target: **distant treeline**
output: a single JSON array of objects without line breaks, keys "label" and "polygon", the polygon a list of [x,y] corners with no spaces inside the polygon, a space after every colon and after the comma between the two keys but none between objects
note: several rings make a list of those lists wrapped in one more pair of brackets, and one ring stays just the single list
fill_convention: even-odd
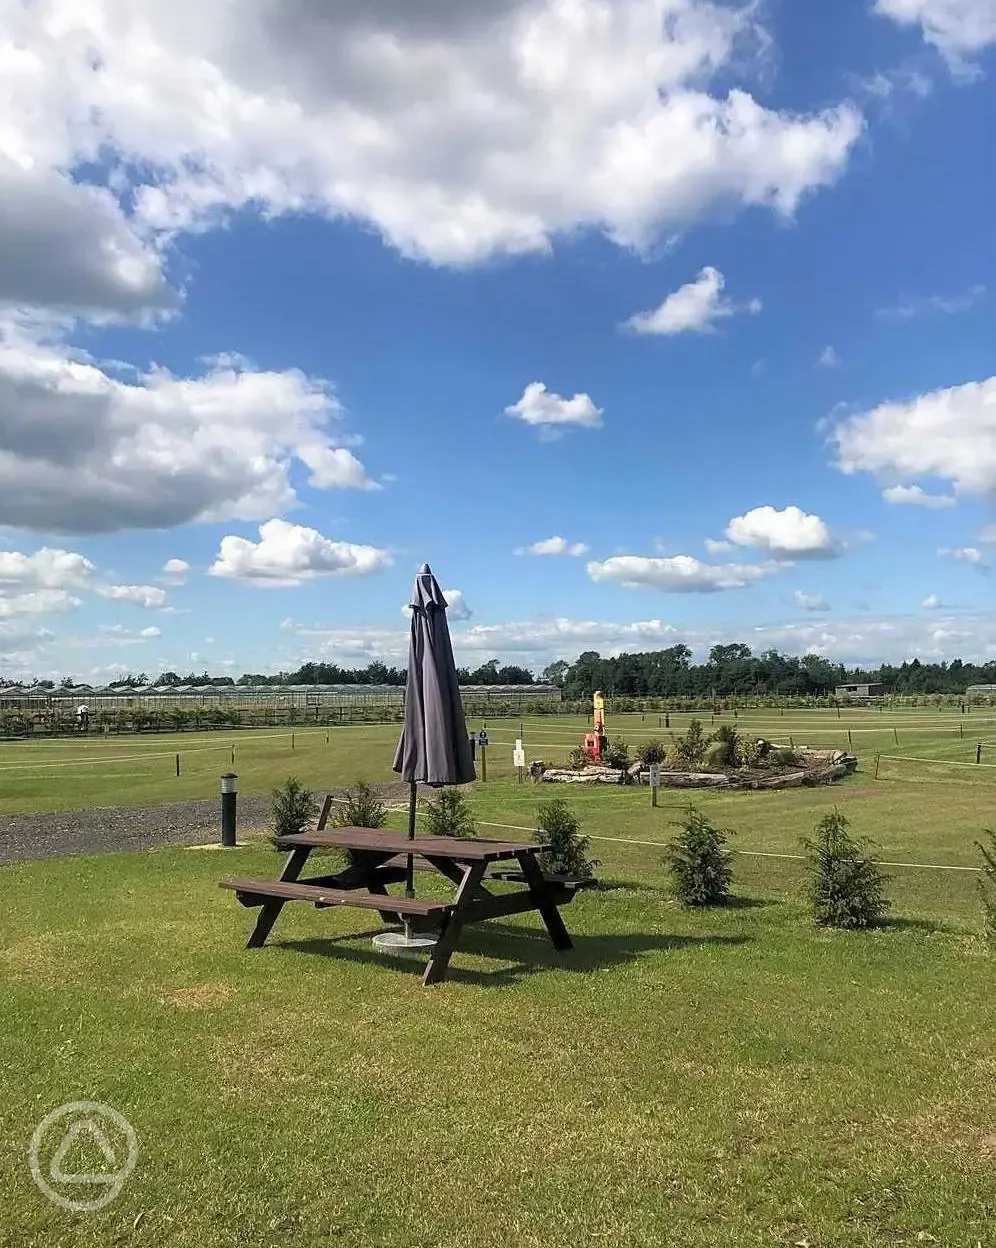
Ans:
[{"label": "distant treeline", "polygon": [[833,695],[837,685],[857,682],[882,683],[886,693],[897,695],[963,693],[970,684],[996,684],[996,661],[981,666],[960,661],[924,664],[918,658],[899,666],[883,665],[874,669],[847,668],[814,654],[799,657],[782,655],[773,649],[755,656],[747,645],[737,643],[713,646],[706,663],[693,664],[691,649],[681,644],[664,650],[606,658],[593,651],[582,653],[574,664],[553,664],[543,675],[561,685],[567,699],[587,698],[596,688],[613,697],[648,697],[823,696]]},{"label": "distant treeline", "polygon": [[[153,680],[144,672],[123,677],[113,682],[110,688],[151,688],[166,689],[176,686],[202,687],[207,686],[269,686],[314,685],[405,686],[407,670],[376,661],[360,669],[343,668],[333,663],[308,662],[296,670],[274,674],[248,673],[236,679],[230,676],[214,676],[205,671],[199,674],[191,672],[184,675],[166,671]],[[457,671],[460,685],[496,686],[532,685],[537,682],[533,673],[518,665],[500,665],[498,659],[492,659],[473,670],[459,667]],[[77,684],[71,676],[58,681],[34,680],[30,687],[47,690],[75,688]],[[0,685],[20,683],[0,676]]]},{"label": "distant treeline", "polygon": [[[679,644],[663,650],[604,658],[596,651],[584,651],[573,664],[561,659],[544,668],[538,681],[559,687],[567,700],[587,699],[597,688],[610,697],[692,698],[749,696],[824,697],[832,695],[837,685],[858,682],[882,683],[887,694],[902,695],[964,693],[968,685],[996,684],[996,661],[979,665],[956,659],[948,663],[922,663],[919,659],[872,669],[847,668],[814,654],[796,657],[769,650],[755,656],[746,644],[714,645],[705,663],[693,664],[691,648]],[[116,688],[224,685],[232,686],[339,685],[405,685],[406,670],[375,661],[360,669],[341,668],[337,664],[308,662],[294,671],[271,674],[246,674],[239,677],[167,672],[152,681],[143,673],[114,682]],[[518,665],[502,665],[494,658],[475,669],[458,668],[459,682],[465,686],[526,686],[538,683],[535,674]],[[34,681],[34,688],[55,689],[54,681]],[[75,682],[67,676],[58,687],[72,689]]]}]

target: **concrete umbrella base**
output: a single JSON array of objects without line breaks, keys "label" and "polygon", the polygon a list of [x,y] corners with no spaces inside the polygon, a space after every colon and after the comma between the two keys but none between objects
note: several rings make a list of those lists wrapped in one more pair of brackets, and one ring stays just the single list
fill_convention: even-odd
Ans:
[{"label": "concrete umbrella base", "polygon": [[419,933],[406,934],[403,930],[379,933],[373,937],[372,943],[378,951],[394,956],[404,956],[414,954],[430,953],[437,943],[437,937],[431,934]]}]

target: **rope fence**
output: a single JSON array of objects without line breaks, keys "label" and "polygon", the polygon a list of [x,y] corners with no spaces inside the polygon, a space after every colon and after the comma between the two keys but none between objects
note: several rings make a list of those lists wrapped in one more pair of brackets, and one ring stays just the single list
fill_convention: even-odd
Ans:
[{"label": "rope fence", "polygon": [[[981,873],[982,868],[962,865],[879,860],[879,865],[892,868]],[[652,848],[664,850],[666,842],[587,834],[590,840]],[[806,855],[765,851],[751,851],[731,848],[730,852],[744,856],[802,861],[806,861]],[[515,831],[533,836],[538,834],[543,830],[523,825],[513,825],[488,821],[478,821],[481,827]],[[347,799],[332,797],[332,803],[346,805]]]},{"label": "rope fence", "polygon": [[[210,753],[215,755],[222,753],[228,754],[234,766],[239,748],[260,741],[290,739],[292,750],[296,743],[296,738],[324,734],[328,740],[326,728],[297,730],[293,732],[262,734],[228,744],[184,748],[179,751],[144,751],[108,757],[104,755],[85,759],[62,759],[52,762],[5,764],[0,765],[0,772],[30,772],[57,768],[94,766],[122,762],[139,762],[167,758],[174,759],[175,774],[178,778],[182,773],[182,759],[190,755]],[[116,777],[122,774],[115,772],[107,775]],[[153,774],[148,771],[138,774]],[[66,743],[52,743],[61,745]]]},{"label": "rope fence", "polygon": [[[982,868],[956,865],[908,862],[894,862],[880,861],[879,865],[889,867],[900,868],[956,871],[980,873]],[[645,847],[665,849],[665,842],[639,840],[628,838],[590,834],[588,839],[610,843],[628,844]],[[806,856],[801,854],[781,853],[766,851],[751,851],[730,848],[730,852],[745,856],[806,861]],[[539,830],[517,825],[487,822],[482,821],[480,826],[525,832],[535,835]]]}]

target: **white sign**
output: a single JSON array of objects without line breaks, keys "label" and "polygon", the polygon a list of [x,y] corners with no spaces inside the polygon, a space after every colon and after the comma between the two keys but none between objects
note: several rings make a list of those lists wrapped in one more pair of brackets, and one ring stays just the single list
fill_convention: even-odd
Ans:
[{"label": "white sign", "polygon": [[523,747],[523,742],[521,738],[517,738],[515,741],[515,745],[514,747],[516,751],[522,751]]},{"label": "white sign", "polygon": [[650,786],[653,788],[660,788],[660,763],[652,763],[649,768],[650,774]]},{"label": "white sign", "polygon": [[513,765],[517,768],[524,768],[526,764],[525,759],[525,753],[523,749],[517,746],[513,752]]}]

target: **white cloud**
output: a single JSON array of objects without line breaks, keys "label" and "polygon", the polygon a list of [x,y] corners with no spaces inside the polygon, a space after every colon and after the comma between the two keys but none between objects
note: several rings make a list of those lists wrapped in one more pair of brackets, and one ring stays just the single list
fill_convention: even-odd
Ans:
[{"label": "white cloud", "polygon": [[955,506],[957,501],[954,497],[946,495],[938,495],[927,493],[918,485],[907,486],[903,485],[897,485],[884,488],[881,495],[885,501],[892,504],[921,506],[930,509],[943,509]]},{"label": "white cloud", "polygon": [[922,602],[922,607],[927,610],[931,611],[941,609],[943,605],[938,595],[934,594],[929,594]]},{"label": "white cloud", "polygon": [[443,589],[443,596],[447,603],[447,618],[452,621],[466,621],[472,617],[473,613],[467,605],[462,591],[458,589]]},{"label": "white cloud", "polygon": [[909,320],[925,314],[938,313],[944,315],[954,315],[968,310],[980,303],[987,293],[985,285],[977,284],[961,295],[948,296],[936,295],[915,298],[903,297],[895,307],[878,309],[878,317],[891,320]]},{"label": "white cloud", "polygon": [[161,630],[153,626],[135,630],[121,624],[100,625],[96,636],[90,637],[67,639],[67,643],[74,646],[97,647],[108,645],[120,646],[139,645],[162,636]]},{"label": "white cloud", "polygon": [[[462,591],[458,589],[443,589],[442,592],[447,604],[447,619],[452,622],[460,622],[468,620],[473,616],[473,612],[467,604]],[[407,603],[402,606],[401,610],[406,619],[410,617],[411,607]],[[293,621],[285,621],[285,625],[292,625]]]},{"label": "white cloud", "polygon": [[587,563],[587,572],[595,582],[617,582],[628,588],[653,588],[668,592],[683,593],[687,592],[708,593],[745,587],[767,578],[782,570],[783,565],[772,563],[753,565],[736,564],[708,565],[690,556],[650,557],[624,555]]},{"label": "white cloud", "polygon": [[377,488],[332,426],[341,421],[341,409],[326,385],[295,370],[267,373],[233,357],[215,359],[201,378],[180,378],[158,367],[130,382],[112,377],[87,358],[61,344],[42,341],[40,328],[0,317],[0,524],[44,532],[95,533],[127,528],[171,527],[197,520],[260,519],[295,505],[291,474],[300,465],[313,488]]},{"label": "white cloud", "polygon": [[112,600],[127,602],[145,609],[160,608],[166,604],[166,591],[159,587],[146,585],[121,585],[107,584],[94,586],[94,591],[102,597]]},{"label": "white cloud", "polygon": [[875,0],[876,11],[902,24],[919,26],[926,41],[936,47],[955,68],[964,68],[964,57],[977,53],[996,41],[996,6],[992,0]]},{"label": "white cloud", "polygon": [[985,544],[996,544],[996,524],[991,524],[984,527],[978,534],[978,540]]},{"label": "white cloud", "polygon": [[[730,7],[704,0],[501,0],[461,6],[440,0],[400,5],[393,0],[266,0],[236,7],[226,0],[48,0],[43,5],[0,0],[0,114],[4,119],[4,204],[16,180],[21,214],[0,245],[0,256],[24,253],[25,221],[44,225],[30,255],[15,265],[12,298],[59,307],[118,309],[165,302],[160,251],[178,231],[216,227],[230,210],[249,208],[268,216],[306,211],[369,222],[402,253],[460,265],[495,254],[547,250],[557,234],[594,227],[621,245],[641,247],[727,204],[764,206],[788,217],[808,193],[839,178],[863,126],[850,104],[802,116],[766,108],[731,80],[768,47],[754,6]],[[109,181],[119,198],[83,187],[68,172],[83,162],[110,165]]]},{"label": "white cloud", "polygon": [[177,558],[171,558],[163,565],[162,572],[168,576],[177,577],[183,577],[190,571],[190,565],[187,561]]},{"label": "white cloud", "polygon": [[710,538],[706,538],[704,544],[706,551],[713,556],[729,552],[735,549],[733,543],[724,539],[720,540]]},{"label": "white cloud", "polygon": [[81,587],[89,585],[96,571],[95,565],[80,554],[63,550],[44,547],[32,555],[11,551],[0,551],[0,591],[7,586],[24,586],[50,588]]},{"label": "white cloud", "polygon": [[725,531],[726,537],[737,546],[764,550],[779,558],[821,558],[832,557],[840,553],[840,549],[826,523],[818,515],[806,513],[793,504],[780,510],[766,504],[731,520]]},{"label": "white cloud", "polygon": [[0,551],[0,617],[55,614],[75,610],[83,605],[81,594],[93,594],[109,600],[127,602],[144,608],[162,608],[167,600],[163,588],[143,585],[122,585],[104,582],[98,577],[96,565],[82,555],[66,550],[44,547],[30,555],[15,551]]},{"label": "white cloud", "polygon": [[984,554],[977,548],[969,547],[961,548],[942,548],[937,551],[940,556],[977,567],[985,567],[985,561]]},{"label": "white cloud", "polygon": [[84,605],[79,594],[92,588],[96,569],[93,563],[79,554],[58,549],[43,548],[30,556],[14,551],[0,551],[0,620],[65,613]]},{"label": "white cloud", "polygon": [[289,523],[280,519],[272,519],[259,526],[259,543],[232,535],[222,537],[218,555],[209,570],[210,575],[271,587],[295,586],[317,578],[365,575],[387,568],[392,561],[388,551],[374,547],[330,540],[314,529]]},{"label": "white cloud", "polygon": [[[628,649],[652,649],[674,644],[678,637],[678,629],[659,620],[622,624],[557,618],[495,624],[480,624],[454,632],[453,643],[458,662],[477,664],[497,654],[539,665],[555,657],[575,657],[581,650],[594,647],[611,654]],[[305,626],[289,618],[280,625],[283,633],[308,639],[309,653],[316,642],[323,653],[342,661],[365,663],[377,657],[387,662],[403,663],[407,657],[409,632],[374,626]]]},{"label": "white cloud", "polygon": [[821,367],[832,368],[840,365],[841,361],[836,351],[832,345],[828,345],[823,350],[819,358],[818,362]]},{"label": "white cloud", "polygon": [[857,85],[861,90],[881,103],[900,93],[909,93],[922,100],[932,94],[934,83],[926,75],[914,69],[901,68],[885,71],[879,71],[868,77],[856,79]]},{"label": "white cloud", "polygon": [[18,616],[45,616],[75,610],[83,605],[83,600],[76,595],[64,590],[50,589],[41,589],[18,593],[0,593],[0,618],[8,618]]},{"label": "white cloud", "polygon": [[535,542],[527,547],[517,548],[514,553],[518,555],[557,556],[565,556],[578,557],[587,553],[589,548],[585,543],[579,542],[571,543],[561,536],[555,536]]},{"label": "white cloud", "polygon": [[810,593],[796,589],[793,596],[796,606],[803,610],[811,612],[825,612],[831,610],[830,605],[821,593]]},{"label": "white cloud", "polygon": [[865,472],[906,482],[930,476],[951,482],[957,494],[984,497],[996,497],[996,376],[981,382],[972,382],[923,394],[903,402],[886,402],[870,411],[847,418],[832,429],[829,440],[837,447],[837,467],[846,474]]},{"label": "white cloud", "polygon": [[[45,307],[63,313],[106,319],[167,312],[179,306],[179,298],[166,282],[159,248],[128,220],[116,196],[106,188],[76,183],[62,171],[44,167],[45,148],[29,153],[0,152],[0,202],[5,210],[0,218],[0,305]],[[29,106],[34,89],[58,91],[56,62],[45,64],[27,48],[16,50],[0,36],[0,63],[5,67],[0,89],[7,143],[31,145],[30,130],[15,110]],[[54,113],[34,121],[41,127],[57,132],[68,120]],[[0,3],[0,31],[8,27],[11,2]],[[28,61],[36,62],[18,82],[18,60],[26,70]],[[7,75],[14,62],[13,80]]]},{"label": "white cloud", "polygon": [[574,426],[597,428],[602,425],[603,409],[597,408],[587,393],[579,393],[568,399],[549,391],[543,382],[532,382],[526,386],[522,396],[516,403],[505,408],[504,415],[522,420],[530,426],[539,428],[541,433],[548,437],[557,437],[565,427]]},{"label": "white cloud", "polygon": [[712,331],[716,321],[743,312],[758,313],[762,306],[760,300],[754,299],[743,305],[736,304],[722,295],[725,284],[724,276],[712,266],[706,266],[701,270],[696,279],[670,294],[655,310],[638,313],[628,319],[623,326],[639,334],[673,336],[688,332],[706,333]]},{"label": "white cloud", "polygon": [[[980,661],[996,657],[996,616],[990,613],[978,616],[929,616],[791,621],[746,626],[737,619],[696,626],[680,626],[658,619],[629,623],[561,617],[483,624],[456,631],[452,638],[459,663],[474,666],[493,656],[537,669],[556,658],[575,659],[580,652],[590,649],[605,655],[661,649],[681,643],[689,645],[701,662],[713,644],[743,641],[757,654],[771,648],[790,654],[818,653],[848,664],[874,665],[919,657],[927,662],[958,657]],[[319,654],[341,663],[362,665],[376,659],[403,665],[407,654],[408,630],[369,626],[306,626],[288,619],[281,628],[286,636],[306,643],[300,654],[286,654],[279,666],[287,668]]]}]

